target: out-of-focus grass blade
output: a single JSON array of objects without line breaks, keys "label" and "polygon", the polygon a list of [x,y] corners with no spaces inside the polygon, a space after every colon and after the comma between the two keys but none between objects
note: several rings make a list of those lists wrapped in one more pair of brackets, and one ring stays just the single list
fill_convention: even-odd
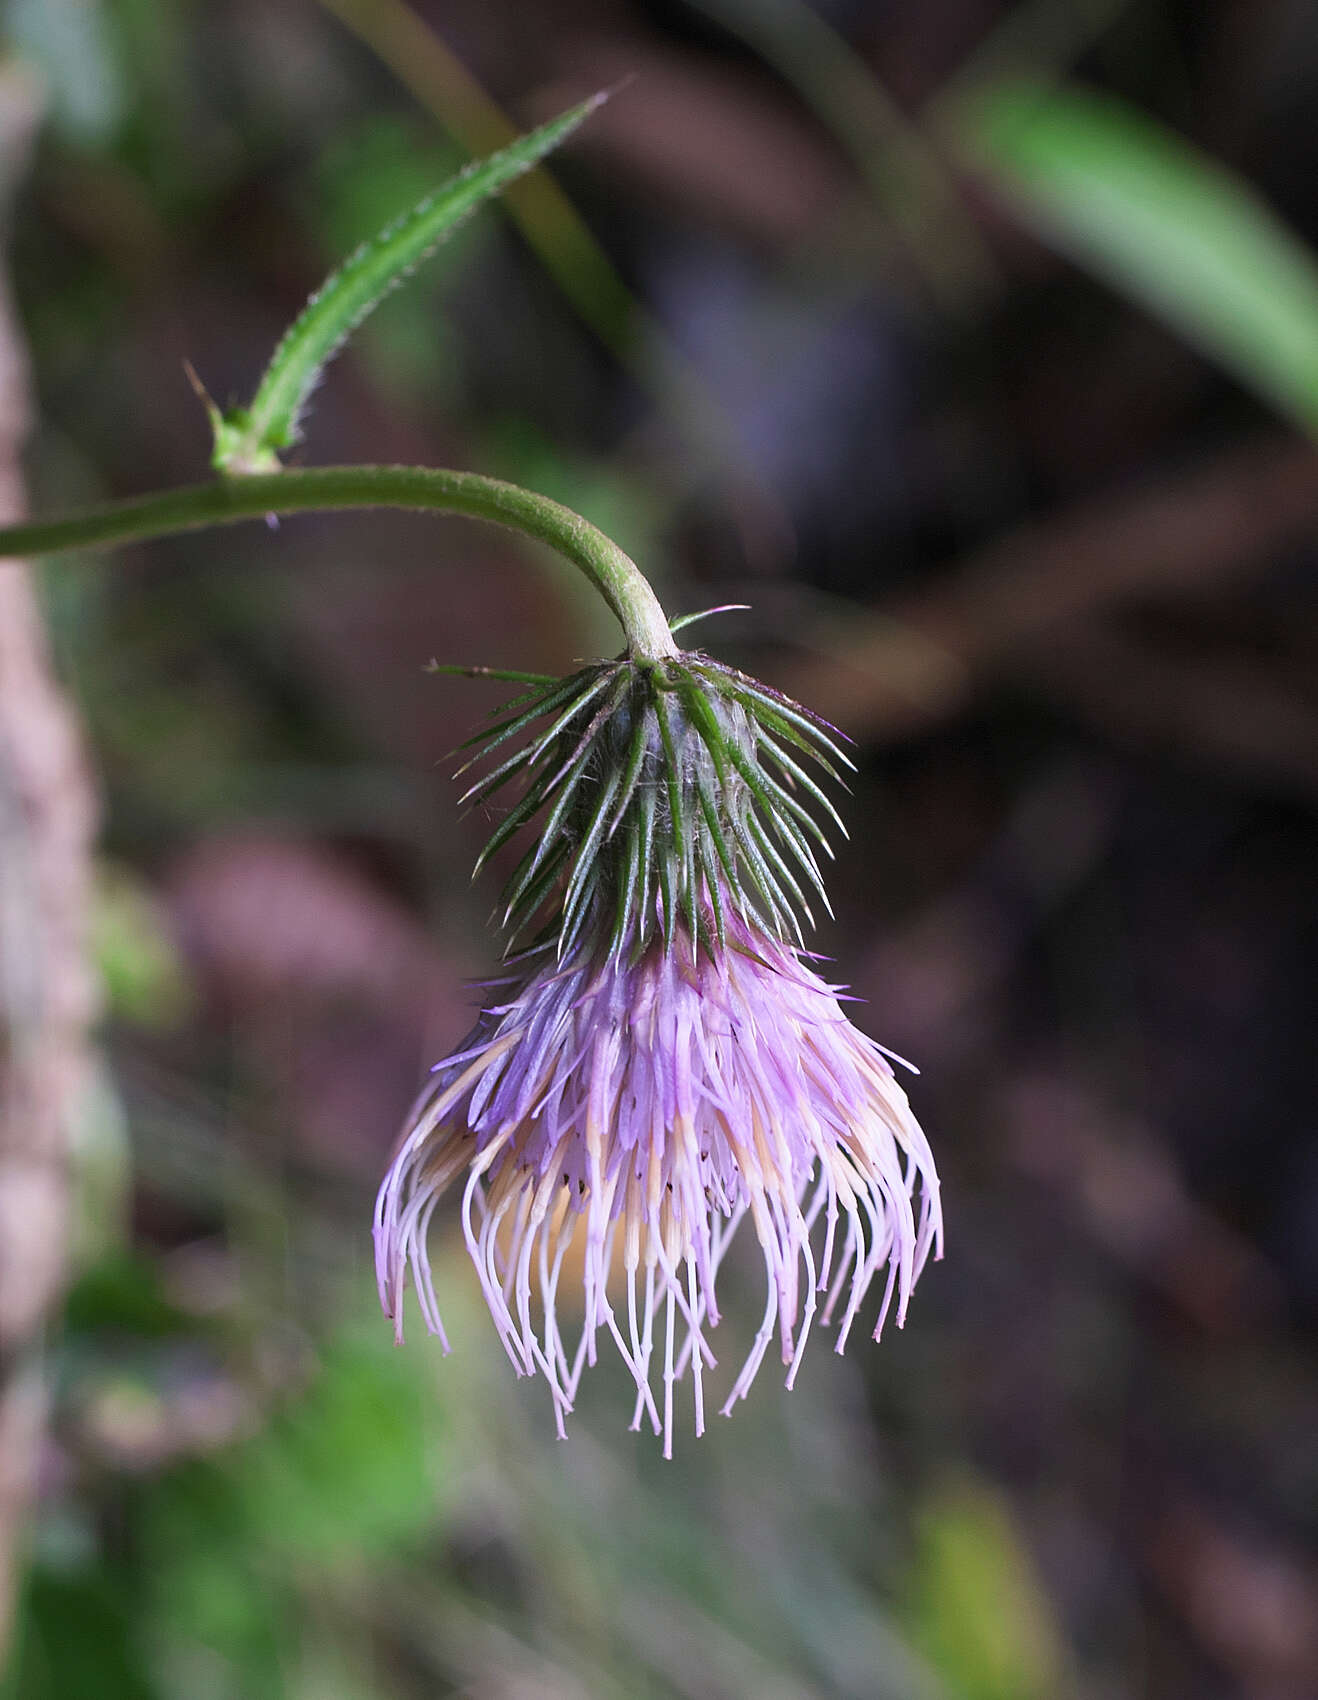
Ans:
[{"label": "out-of-focus grass blade", "polygon": [[1014,83],[976,94],[948,116],[958,148],[976,171],[984,174],[1038,233],[1151,310],[1314,434],[1318,434],[1318,260],[1242,180],[1156,124],[1112,99],[1084,91]]}]

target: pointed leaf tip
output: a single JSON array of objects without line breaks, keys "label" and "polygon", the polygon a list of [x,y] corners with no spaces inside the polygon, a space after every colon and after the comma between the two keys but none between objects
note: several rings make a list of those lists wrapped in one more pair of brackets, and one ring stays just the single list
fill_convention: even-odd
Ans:
[{"label": "pointed leaf tip", "polygon": [[347,339],[385,295],[405,279],[483,201],[496,194],[539,163],[609,97],[607,91],[597,93],[490,156],[473,163],[357,249],[313,295],[277,347],[249,407],[211,418],[215,435],[214,466],[223,473],[238,474],[279,469],[279,452],[296,444],[306,405],[322,374]]}]

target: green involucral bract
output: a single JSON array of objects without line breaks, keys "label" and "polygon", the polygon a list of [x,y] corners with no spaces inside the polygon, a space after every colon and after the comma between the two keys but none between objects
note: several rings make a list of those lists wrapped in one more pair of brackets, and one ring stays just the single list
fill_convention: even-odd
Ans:
[{"label": "green involucral bract", "polygon": [[815,849],[831,855],[818,812],[845,831],[833,805],[803,762],[840,782],[839,765],[852,766],[827,723],[763,684],[698,652],[681,652],[671,658],[601,660],[563,679],[530,678],[527,690],[497,710],[496,722],[467,741],[476,750],[460,772],[513,744],[517,745],[465,793],[464,801],[483,806],[514,779],[525,787],[484,848],[476,870],[533,821],[538,835],[503,888],[502,919],[516,943],[539,919],[563,956],[587,934],[603,933],[613,954],[637,955],[658,935],[670,943],[678,926],[706,950],[725,942],[729,912],[778,938],[802,939],[801,917],[813,922],[806,894],[811,888],[827,906]]}]

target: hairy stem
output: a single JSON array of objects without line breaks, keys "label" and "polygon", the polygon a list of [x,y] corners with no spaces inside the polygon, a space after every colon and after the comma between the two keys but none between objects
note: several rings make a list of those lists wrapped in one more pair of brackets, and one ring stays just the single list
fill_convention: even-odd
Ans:
[{"label": "hairy stem", "polygon": [[665,615],[648,581],[628,555],[587,520],[559,503],[506,482],[477,474],[441,468],[342,466],[233,477],[131,499],[61,519],[0,529],[0,555],[30,555],[151,538],[274,514],[383,507],[461,514],[503,525],[549,545],[579,568],[602,594],[623,627],[632,657],[655,660],[678,653]]}]

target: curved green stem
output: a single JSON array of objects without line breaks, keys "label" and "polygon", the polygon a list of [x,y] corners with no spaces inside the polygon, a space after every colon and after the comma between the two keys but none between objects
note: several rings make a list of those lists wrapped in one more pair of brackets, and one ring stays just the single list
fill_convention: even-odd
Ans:
[{"label": "curved green stem", "polygon": [[346,466],[246,475],[144,496],[61,519],[0,528],[0,556],[38,554],[156,537],[275,514],[388,506],[458,514],[491,521],[548,544],[579,568],[602,594],[623,626],[631,656],[638,659],[660,659],[678,653],[665,615],[649,583],[628,555],[587,520],[557,502],[503,481],[468,472],[416,467]]}]

